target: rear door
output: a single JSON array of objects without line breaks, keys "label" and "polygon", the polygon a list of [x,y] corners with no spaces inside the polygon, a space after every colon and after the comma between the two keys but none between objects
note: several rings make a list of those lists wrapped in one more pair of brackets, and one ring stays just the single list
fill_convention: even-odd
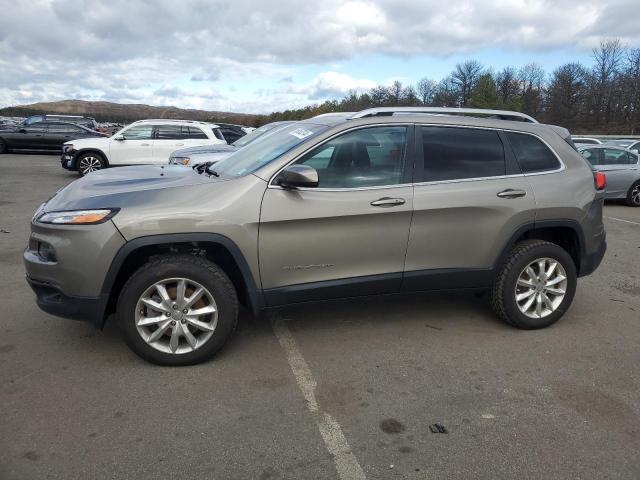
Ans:
[{"label": "rear door", "polygon": [[520,170],[501,132],[489,129],[449,126],[420,125],[416,127],[417,155],[413,214],[407,252],[403,290],[412,291],[481,286],[486,282],[491,268],[513,233],[523,224],[535,221],[535,199],[529,183]]},{"label": "rear door", "polygon": [[390,125],[354,129],[331,138],[301,157],[295,163],[311,166],[318,171],[319,183],[317,188],[284,189],[271,183],[265,193],[262,204],[259,239],[260,274],[267,301],[271,305],[322,298],[344,297],[363,294],[397,292],[400,287],[412,211],[413,189],[410,183],[413,153],[406,148],[414,143],[406,141],[413,135],[413,127],[408,125]]},{"label": "rear door", "polygon": [[164,164],[168,163],[169,156],[173,151],[193,145],[189,142],[190,136],[189,127],[180,125],[157,125],[155,128],[155,136],[153,144],[153,153],[154,163]]},{"label": "rear door", "polygon": [[47,131],[45,136],[47,147],[53,150],[61,149],[64,143],[71,140],[82,137],[85,131],[81,128],[77,126],[65,123],[61,123],[49,122]]}]

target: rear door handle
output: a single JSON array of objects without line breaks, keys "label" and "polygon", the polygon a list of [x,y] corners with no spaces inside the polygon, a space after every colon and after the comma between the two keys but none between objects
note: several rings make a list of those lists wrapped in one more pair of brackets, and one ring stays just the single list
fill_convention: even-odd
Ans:
[{"label": "rear door handle", "polygon": [[507,189],[497,193],[497,196],[501,198],[507,198],[509,199],[514,198],[523,197],[526,195],[526,191],[522,190],[511,189]]},{"label": "rear door handle", "polygon": [[184,143],[177,143],[174,145],[179,146],[184,146]]},{"label": "rear door handle", "polygon": [[140,144],[140,146],[150,146],[150,144],[148,143],[144,143]]},{"label": "rear door handle", "polygon": [[388,207],[399,206],[405,204],[405,200],[401,198],[396,198],[384,197],[370,203],[371,206],[382,207]]}]

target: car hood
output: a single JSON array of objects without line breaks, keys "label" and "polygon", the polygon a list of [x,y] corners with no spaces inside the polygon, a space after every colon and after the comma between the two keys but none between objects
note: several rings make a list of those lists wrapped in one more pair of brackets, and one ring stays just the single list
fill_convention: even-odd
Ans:
[{"label": "car hood", "polygon": [[190,187],[201,184],[224,181],[205,174],[199,174],[190,168],[175,166],[138,166],[113,168],[93,172],[73,182],[56,193],[46,204],[42,210],[46,212],[66,210],[106,208],[123,208],[144,198],[150,198],[160,192],[168,193],[168,189],[183,187]]},{"label": "car hood", "polygon": [[175,151],[170,155],[173,157],[179,157],[190,156],[196,154],[218,153],[221,152],[235,152],[239,148],[232,145],[224,144],[213,144],[211,145],[207,145],[190,147],[181,149]]},{"label": "car hood", "polygon": [[110,137],[107,136],[99,132],[95,132],[95,137],[86,138],[82,139],[75,139],[65,143],[65,145],[69,144],[73,144],[76,151],[82,148],[97,148],[105,150],[109,146]]}]

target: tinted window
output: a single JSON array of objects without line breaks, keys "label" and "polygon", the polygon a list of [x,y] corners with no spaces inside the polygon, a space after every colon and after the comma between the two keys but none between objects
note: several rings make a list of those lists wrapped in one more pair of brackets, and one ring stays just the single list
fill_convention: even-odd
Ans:
[{"label": "tinted window", "polygon": [[153,127],[150,125],[138,125],[130,128],[122,133],[125,139],[130,140],[148,140],[152,138],[152,131]]},{"label": "tinted window", "polygon": [[221,140],[226,141],[223,135],[220,130],[220,128],[214,127],[213,126],[212,131],[215,137]]},{"label": "tinted window", "polygon": [[184,127],[179,125],[160,125],[156,127],[156,139],[165,140],[179,140],[184,139],[189,137],[189,132],[188,127]]},{"label": "tinted window", "polygon": [[600,155],[601,149],[585,149],[580,152],[584,159],[585,158],[592,165],[599,165],[600,163]]},{"label": "tinted window", "polygon": [[206,139],[208,138],[204,132],[200,129],[195,127],[184,127],[189,129],[189,138],[194,139]]},{"label": "tinted window", "polygon": [[241,137],[242,135],[237,129],[226,127],[221,127],[220,131],[221,129],[222,134],[227,142],[228,143],[232,143]]},{"label": "tinted window", "polygon": [[42,122],[43,120],[43,116],[35,116],[25,119],[24,124],[25,125],[31,125],[38,122]]},{"label": "tinted window", "polygon": [[630,155],[625,151],[605,148],[603,151],[602,161],[601,165],[627,165],[631,163]]},{"label": "tinted window", "polygon": [[49,133],[58,133],[62,134],[71,133],[79,133],[85,131],[80,128],[73,125],[65,124],[49,123],[48,130]]},{"label": "tinted window", "polygon": [[47,128],[47,124],[43,122],[34,122],[30,124],[29,124],[27,128],[28,133],[29,132],[44,132]]},{"label": "tinted window", "polygon": [[640,150],[640,142],[636,142],[636,143],[630,146],[629,149],[630,150]]},{"label": "tinted window", "polygon": [[557,158],[551,150],[539,139],[534,136],[526,134],[511,132],[505,132],[510,143],[519,165],[523,173],[529,173],[559,169],[560,164]]},{"label": "tinted window", "polygon": [[424,175],[421,181],[437,181],[498,176],[505,175],[506,169],[503,145],[497,132],[489,130],[466,128],[444,127],[421,127],[424,159]]},{"label": "tinted window", "polygon": [[389,185],[402,183],[404,167],[406,136],[406,126],[401,126],[366,128],[343,134],[327,142],[316,148],[302,158],[297,163],[311,166],[318,171],[319,183],[318,188],[350,188]]}]

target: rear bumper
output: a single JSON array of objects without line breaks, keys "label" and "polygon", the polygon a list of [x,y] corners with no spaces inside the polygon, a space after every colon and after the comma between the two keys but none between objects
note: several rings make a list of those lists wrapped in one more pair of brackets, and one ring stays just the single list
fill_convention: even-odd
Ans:
[{"label": "rear bumper", "polygon": [[601,263],[606,252],[607,247],[606,238],[606,232],[603,231],[597,243],[597,247],[594,253],[586,255],[581,259],[579,271],[579,275],[580,277],[589,275],[597,269]]},{"label": "rear bumper", "polygon": [[79,297],[66,295],[56,286],[50,283],[36,280],[26,276],[27,281],[36,295],[38,307],[47,313],[57,316],[77,320],[86,321],[99,328],[102,328],[105,309],[108,300],[108,296],[91,297]]}]

